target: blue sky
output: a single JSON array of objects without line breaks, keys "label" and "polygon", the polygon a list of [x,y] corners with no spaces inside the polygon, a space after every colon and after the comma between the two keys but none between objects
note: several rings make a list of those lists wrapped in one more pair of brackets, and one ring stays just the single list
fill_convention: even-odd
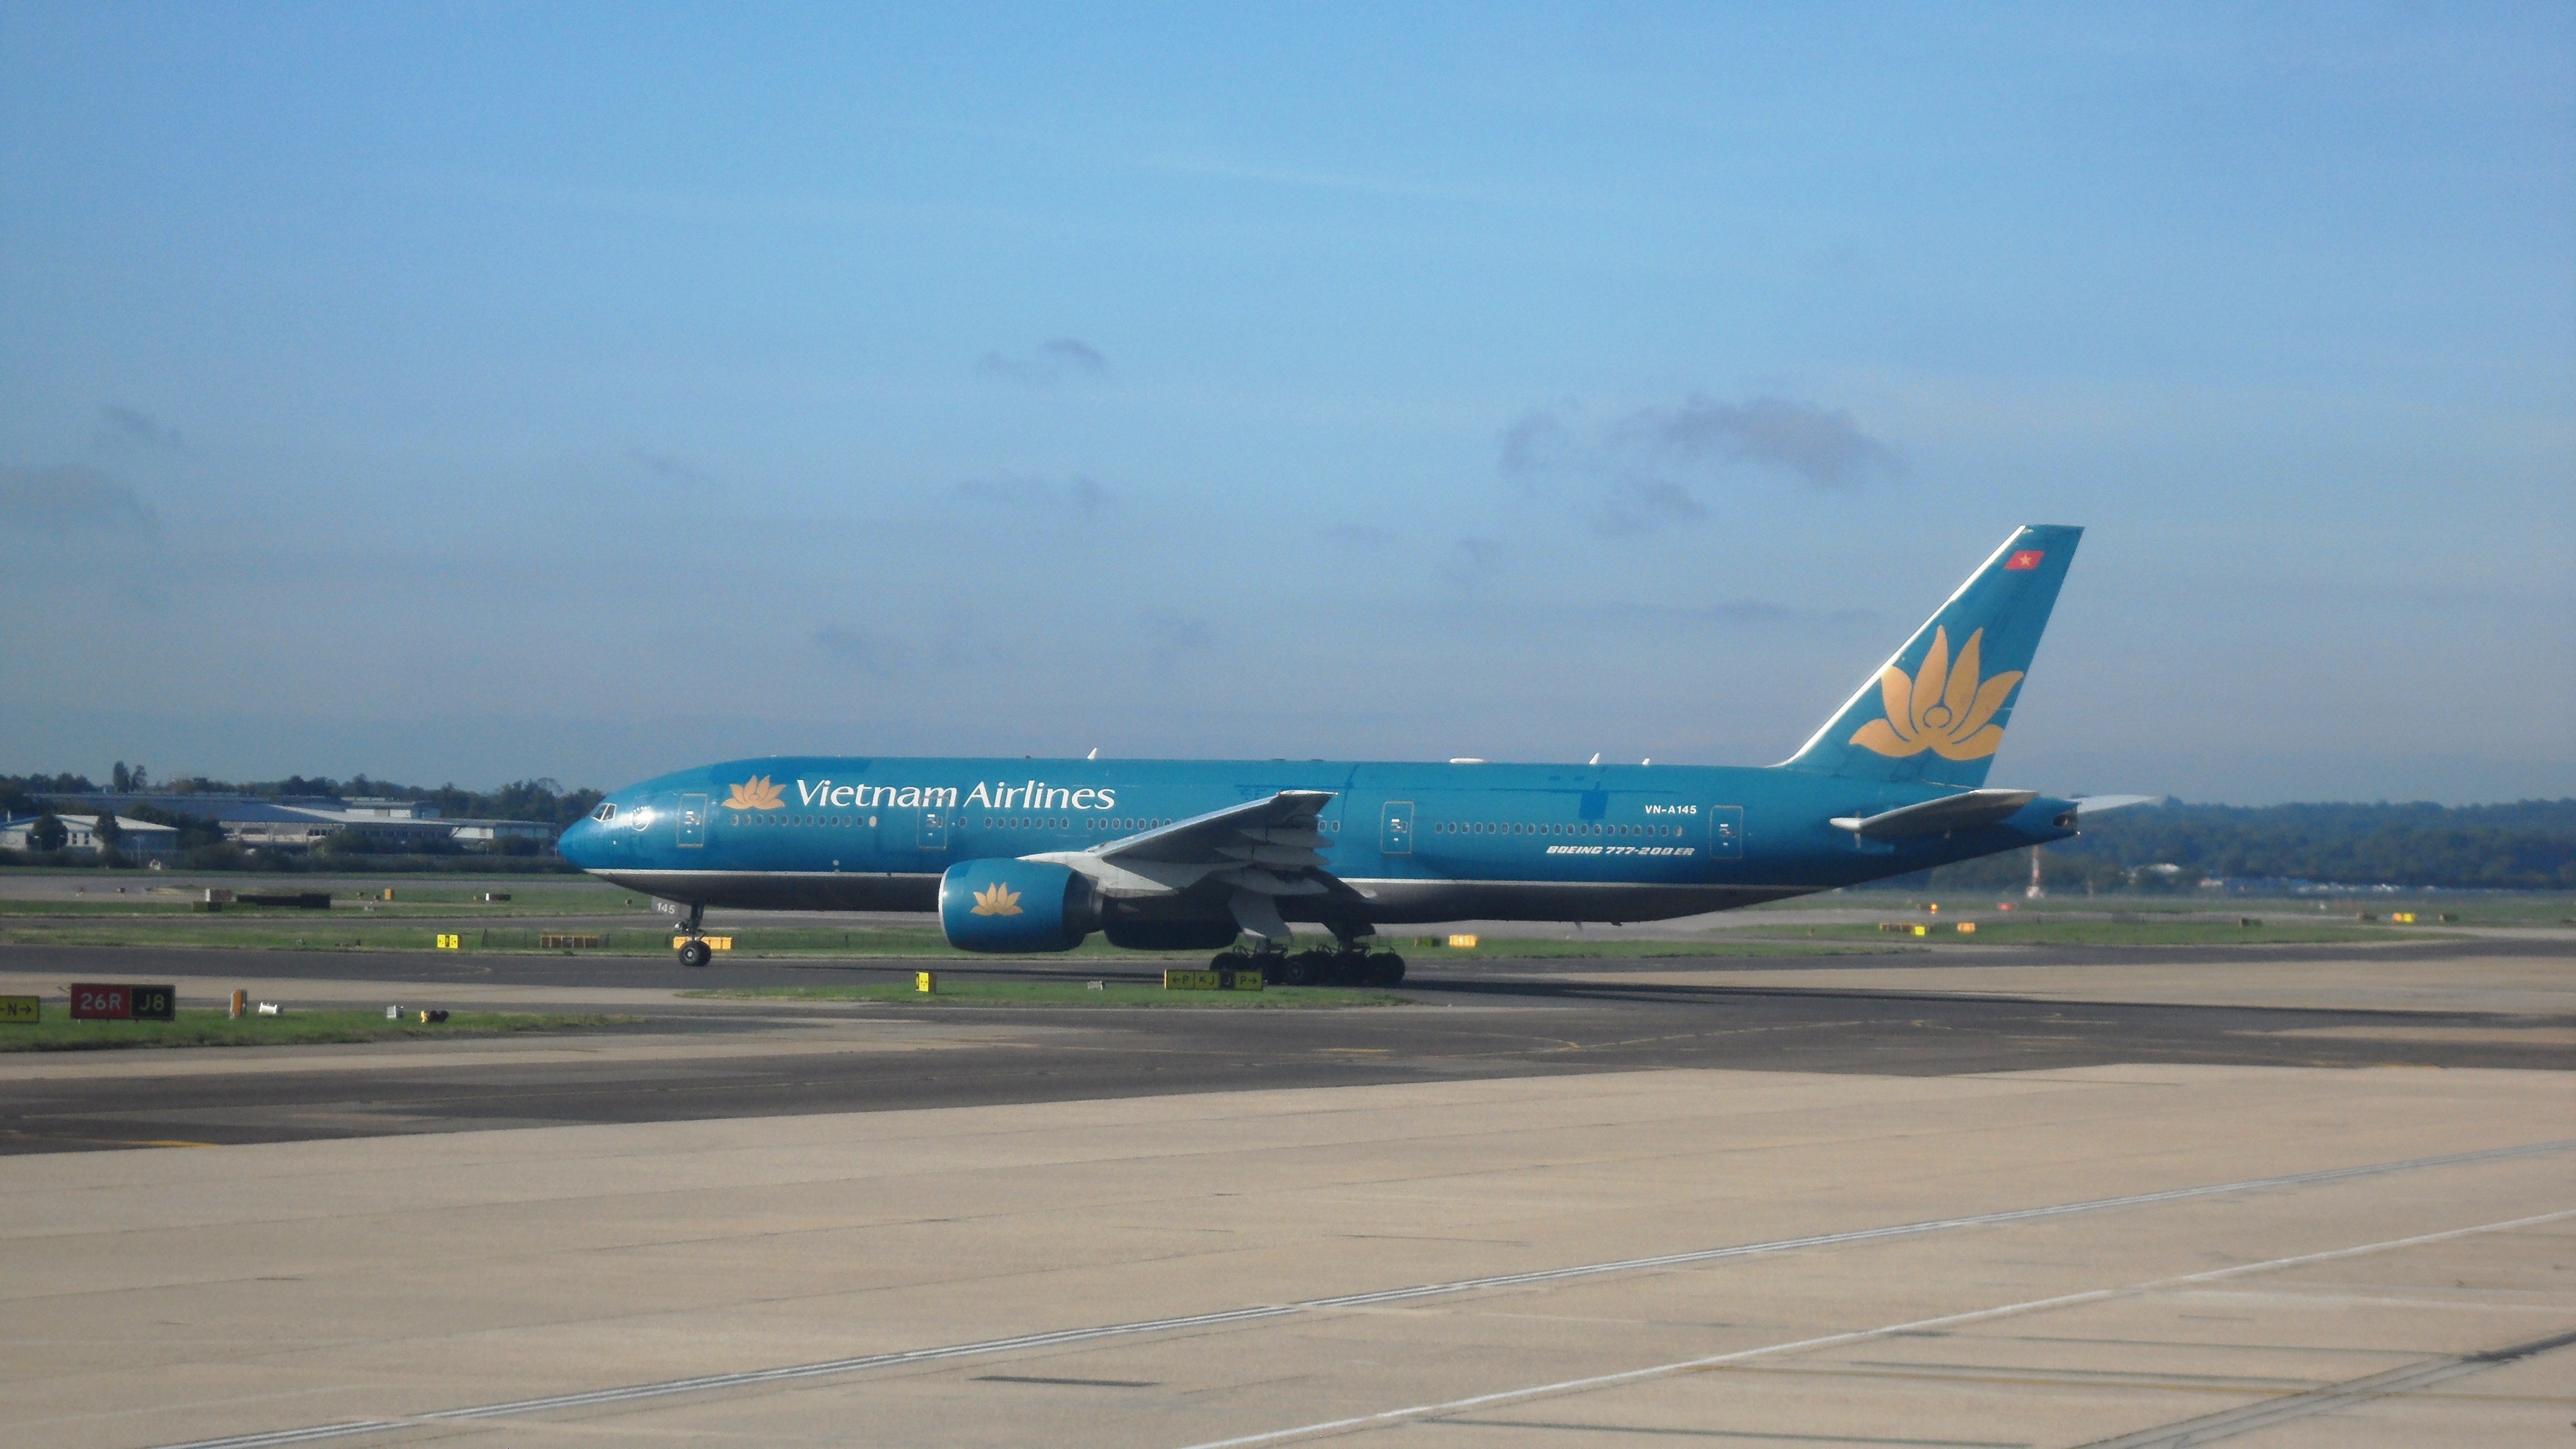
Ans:
[{"label": "blue sky", "polygon": [[1772,762],[1788,753],[2017,522],[2091,529],[1997,765],[1997,783],[2216,799],[2500,799],[2576,792],[2576,16],[2567,6],[1001,9],[55,6],[0,12],[0,771],[317,772],[481,784],[538,774],[606,786],[708,758],[792,750]]}]

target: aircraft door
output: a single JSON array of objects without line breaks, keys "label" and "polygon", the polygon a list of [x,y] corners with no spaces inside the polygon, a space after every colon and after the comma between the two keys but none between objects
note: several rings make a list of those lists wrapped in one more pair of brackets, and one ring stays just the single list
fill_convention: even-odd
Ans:
[{"label": "aircraft door", "polygon": [[933,806],[920,812],[918,830],[919,849],[926,852],[943,852],[949,848],[950,811]]},{"label": "aircraft door", "polygon": [[700,847],[704,846],[709,796],[702,793],[686,793],[679,796],[679,806],[676,818],[677,845],[681,847]]},{"label": "aircraft door", "polygon": [[1414,830],[1414,801],[1389,801],[1384,804],[1382,813],[1380,851],[1387,856],[1409,855],[1413,852]]},{"label": "aircraft door", "polygon": [[1741,859],[1743,852],[1743,806],[1709,806],[1710,821],[1709,858],[1727,860]]}]

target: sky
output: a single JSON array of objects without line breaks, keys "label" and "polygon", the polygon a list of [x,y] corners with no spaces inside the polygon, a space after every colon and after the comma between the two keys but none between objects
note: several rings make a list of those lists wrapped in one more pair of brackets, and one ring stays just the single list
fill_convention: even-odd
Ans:
[{"label": "sky", "polygon": [[2089,529],[1993,773],[1994,784],[2230,801],[2531,798],[2576,791],[2576,7],[2541,5],[1108,7],[153,6],[13,0],[0,33],[0,773],[317,774],[481,786],[538,775],[605,788],[712,759],[787,752],[1773,763],[1789,754],[2017,524]]}]

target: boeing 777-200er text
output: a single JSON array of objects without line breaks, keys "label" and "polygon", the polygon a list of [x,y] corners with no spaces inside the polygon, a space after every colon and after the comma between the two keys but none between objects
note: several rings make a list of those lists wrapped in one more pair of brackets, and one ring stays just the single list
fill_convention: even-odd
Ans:
[{"label": "boeing 777-200er text", "polygon": [[[706,906],[937,912],[949,943],[967,951],[1012,954],[1069,950],[1097,931],[1113,945],[1142,950],[1234,948],[1246,936],[1269,979],[1400,980],[1402,959],[1363,946],[1381,925],[1470,919],[1621,922],[1678,917],[1791,897],[2068,837],[2086,812],[2138,798],[2060,799],[1984,783],[2082,530],[2034,525],[2017,530],[1789,760],[1768,768],[1519,764],[768,757],[681,771],[617,792],[562,837],[562,854],[594,875],[689,907],[679,955],[691,967],[710,959],[699,931]],[[1287,954],[1292,921],[1327,927],[1341,950]]]}]

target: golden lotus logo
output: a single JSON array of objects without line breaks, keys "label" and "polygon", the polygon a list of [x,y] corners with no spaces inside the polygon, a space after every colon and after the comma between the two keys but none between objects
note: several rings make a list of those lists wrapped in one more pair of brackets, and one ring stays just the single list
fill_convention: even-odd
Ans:
[{"label": "golden lotus logo", "polygon": [[1018,894],[998,882],[974,894],[975,904],[969,913],[979,916],[1014,916],[1022,914]]},{"label": "golden lotus logo", "polygon": [[1907,757],[1930,749],[1945,759],[1963,761],[1993,756],[2002,744],[2003,729],[1990,723],[2024,675],[2019,671],[2007,671],[1981,681],[1979,677],[1982,629],[1975,630],[1952,663],[1945,631],[1939,627],[1919,673],[1911,678],[1892,664],[1880,676],[1886,718],[1866,723],[1848,742],[1890,757]]},{"label": "golden lotus logo", "polygon": [[749,781],[732,785],[730,795],[724,803],[724,808],[736,810],[774,810],[784,808],[781,788],[764,776],[755,776]]}]

